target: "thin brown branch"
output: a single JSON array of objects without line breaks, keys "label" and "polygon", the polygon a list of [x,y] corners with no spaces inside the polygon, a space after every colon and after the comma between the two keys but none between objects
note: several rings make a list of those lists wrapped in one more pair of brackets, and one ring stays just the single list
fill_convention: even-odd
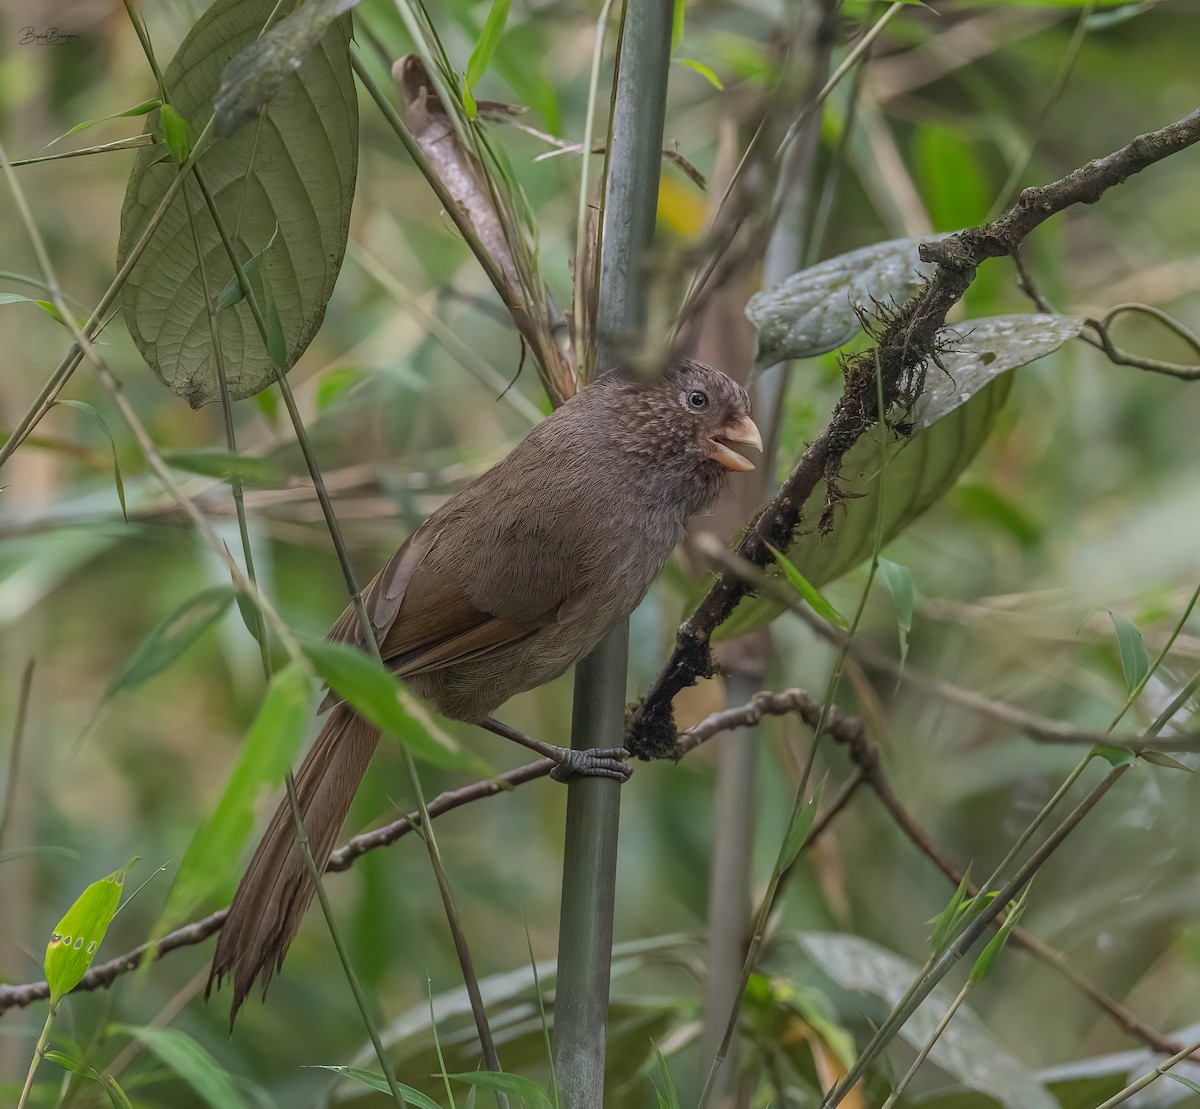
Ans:
[{"label": "thin brown branch", "polygon": [[[925,365],[936,353],[937,336],[949,312],[971,285],[979,265],[986,259],[1014,254],[1029,233],[1051,216],[1076,204],[1097,202],[1105,191],[1153,164],[1200,141],[1200,110],[1160,130],[1139,136],[1122,149],[1091,162],[1047,186],[1024,189],[1016,205],[990,223],[921,247],[922,259],[938,264],[933,277],[889,318],[874,347],[845,362],[846,383],[829,425],[809,446],[776,496],[772,499],[738,546],[738,553],[757,567],[768,565],[771,546],[787,549],[801,518],[803,507],[821,479],[836,480],[843,454],[876,423],[876,372],[880,373],[885,409],[913,402],[922,385]],[[713,673],[710,643],[713,631],[751,589],[739,576],[725,572],[678,631],[674,650],[644,698],[629,714],[627,746],[641,757],[655,757],[671,750],[677,739],[671,702],[680,690]]]}]

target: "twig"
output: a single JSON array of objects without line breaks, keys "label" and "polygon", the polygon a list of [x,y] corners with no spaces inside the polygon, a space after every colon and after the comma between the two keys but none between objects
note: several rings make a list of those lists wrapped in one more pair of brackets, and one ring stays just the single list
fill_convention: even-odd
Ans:
[{"label": "twig", "polygon": [[[836,479],[843,455],[875,422],[875,365],[879,365],[887,407],[911,399],[920,388],[924,366],[936,351],[937,335],[950,311],[974,280],[977,267],[986,259],[1014,254],[1025,237],[1045,220],[1075,204],[1097,202],[1105,191],[1153,164],[1200,141],[1199,111],[1158,131],[1139,136],[1122,149],[1089,163],[1048,186],[1024,189],[1016,205],[995,221],[921,247],[922,259],[938,263],[934,275],[916,295],[898,309],[878,338],[876,347],[846,362],[847,384],[828,426],[805,451],[794,470],[740,544],[738,553],[756,566],[768,565],[771,545],[786,550],[801,519],[803,507],[820,480]],[[672,701],[677,692],[714,672],[709,647],[712,633],[750,590],[743,580],[726,571],[709,591],[693,615],[678,629],[674,651],[628,722],[629,741],[639,753],[653,755],[670,749],[675,741]]]}]

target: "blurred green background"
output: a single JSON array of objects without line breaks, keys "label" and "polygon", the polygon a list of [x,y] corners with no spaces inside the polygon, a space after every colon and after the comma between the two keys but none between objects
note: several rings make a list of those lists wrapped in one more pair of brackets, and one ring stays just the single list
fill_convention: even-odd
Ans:
[{"label": "blurred green background", "polygon": [[[36,659],[26,740],[0,854],[0,974],[9,983],[38,980],[45,937],[82,887],[138,854],[130,888],[165,867],[115,920],[101,958],[141,943],[158,916],[174,864],[218,794],[264,691],[257,650],[235,608],[170,670],[94,715],[110,680],[150,629],[180,603],[227,575],[158,485],[106,394],[85,364],[64,395],[94,404],[113,433],[130,513],[121,520],[107,435],[87,412],[56,407],[6,467],[0,502],[0,749],[7,753],[23,667]],[[1126,697],[1109,608],[1136,622],[1153,657],[1179,617],[1200,573],[1200,491],[1195,463],[1200,394],[1186,383],[1115,365],[1075,342],[1020,373],[988,445],[951,493],[885,552],[910,570],[918,592],[910,664],[1089,729],[1103,729]],[[1196,108],[1200,12],[1193,0],[1125,5],[938,2],[904,11],[881,37],[862,88],[820,255],[986,220],[1014,166],[1029,158],[1019,184],[1044,183]],[[547,406],[499,303],[448,219],[367,98],[362,97],[362,142],[350,248],[322,330],[290,375],[363,580],[453,490],[503,455]],[[1155,1027],[1169,1031],[1200,1020],[1200,840],[1192,842],[1200,787],[1193,775],[1139,763],[1038,876],[1023,923]],[[667,937],[614,980],[610,1104],[654,1106],[652,1043],[667,1051],[681,1091],[695,1081],[716,744],[680,762],[640,765],[623,795],[616,942]],[[951,888],[864,792],[805,859],[789,887],[762,967],[777,983],[747,1009],[743,1058],[762,1078],[752,1104],[813,1104],[811,1022],[779,998],[790,988],[820,991],[833,1021],[860,1036],[887,1011],[877,998],[839,988],[792,938],[803,932],[852,933],[919,965]],[[186,948],[105,991],[70,998],[55,1033],[94,1046],[93,1065],[108,1067],[129,1041],[104,1029],[168,1016],[233,1075],[247,1105],[319,1105],[333,1079],[304,1065],[369,1063],[363,1032],[320,916],[312,912],[265,1004],[249,1003],[230,1037],[224,1003],[198,1000],[211,945]],[[839,702],[868,719],[893,787],[947,854],[980,877],[996,863],[1079,757],[917,692],[851,674]],[[1147,301],[1195,327],[1200,317],[1200,152],[1191,149],[1045,225],[1027,241],[1025,260],[1058,310],[1098,316],[1119,302]],[[437,830],[481,977],[555,956],[565,789],[545,780],[443,817]],[[439,1096],[426,1005],[460,980],[425,851],[408,838],[327,883],[384,1026],[407,1013],[412,1030],[396,1057],[401,1079]],[[79,32],[67,47],[19,46],[29,12],[0,12],[0,133],[10,158],[34,157],[71,126],[151,97],[154,83],[119,2],[40,4],[35,22]],[[321,635],[344,606],[342,579],[289,426],[270,394],[236,405],[240,445],[286,468],[287,485],[247,493],[261,584],[295,630]],[[785,51],[792,4],[765,0],[691,2],[679,54],[708,64],[725,87],[673,64],[666,144],[712,174],[722,122],[751,117]],[[1139,1046],[1041,963],[1013,950],[969,1003],[987,1029],[962,1049],[970,1059],[997,1043],[1032,1070]],[[521,122],[574,142],[581,137],[597,3],[519,2],[479,95],[529,106]],[[17,169],[73,306],[85,315],[110,282],[130,153],[111,153]],[[579,160],[511,127],[493,127],[539,220],[541,266],[562,304],[568,302]],[[160,448],[223,446],[220,407],[191,411],[147,370],[118,320],[103,333],[102,352]],[[0,431],[13,427],[67,347],[66,331],[31,305],[0,307]],[[772,865],[810,735],[789,718],[768,722],[755,810],[755,891]],[[666,655],[691,586],[675,567],[633,617],[630,698],[644,689]],[[823,424],[839,389],[833,356],[798,364],[786,401],[779,476]],[[505,1067],[545,1079],[543,1032],[528,987],[500,986],[493,1006]],[[786,616],[775,622],[770,686],[824,690],[833,654]],[[351,813],[353,831],[409,810],[413,803],[397,750],[384,743]],[[1127,731],[1150,722],[1198,665],[1200,626],[1193,618],[1126,721]],[[143,1053],[121,1061],[120,1078],[141,1106],[206,1104],[173,1070]],[[698,237],[706,196],[676,167],[665,163],[659,236],[676,247]],[[0,1020],[0,1102],[13,1102],[45,1013],[40,1004]],[[571,693],[566,679],[506,706],[503,719],[545,739],[566,741]],[[1028,310],[1009,261],[989,261],[969,293],[963,318]],[[382,77],[370,39],[395,57],[410,49],[390,0],[366,0],[357,11],[363,55]],[[0,291],[30,292],[9,276],[37,270],[7,190],[0,204]],[[432,11],[455,64],[464,65],[489,4],[449,0]],[[168,58],[204,5],[166,0],[144,10],[159,58]],[[1196,355],[1149,320],[1119,324],[1122,345],[1152,357],[1195,362]],[[239,547],[227,486],[181,474],[233,551]],[[863,632],[895,653],[897,623],[886,593],[875,590]],[[496,738],[455,726],[464,744],[500,769],[525,761]],[[829,172],[847,115],[840,93],[829,105],[816,174]],[[452,1070],[474,1066],[462,1012],[440,1028]],[[141,130],[141,120],[116,119],[58,145],[106,142]],[[912,1089],[912,1105],[964,1077],[931,1065]],[[852,611],[865,581],[860,570],[826,590],[841,611]],[[841,52],[858,24],[884,7],[857,3],[838,29]],[[834,786],[849,773],[842,751],[826,750],[818,765]],[[712,688],[680,704],[681,721],[721,704]],[[492,382],[446,350],[446,330],[468,346]],[[427,795],[466,780],[422,766]],[[47,1063],[34,1103],[58,1104]],[[1051,94],[1074,41],[1078,51],[1060,94]],[[73,1093],[71,1104],[100,1104],[98,1087]],[[936,1105],[993,1105],[981,1094]],[[334,1096],[385,1099],[340,1086]]]}]

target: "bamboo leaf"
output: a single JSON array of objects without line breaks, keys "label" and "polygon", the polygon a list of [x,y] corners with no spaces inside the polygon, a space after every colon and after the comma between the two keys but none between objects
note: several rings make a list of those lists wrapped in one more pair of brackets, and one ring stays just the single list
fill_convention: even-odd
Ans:
[{"label": "bamboo leaf", "polygon": [[[219,313],[216,326],[234,400],[252,396],[276,379],[272,361],[286,372],[306,348],[319,327],[344,256],[357,166],[358,134],[357,102],[349,61],[349,17],[343,16],[331,25],[296,70],[291,70],[265,111],[263,126],[245,127],[214,145],[204,153],[202,173],[237,254],[248,259],[279,231],[278,243],[262,257],[260,274],[265,292],[263,310],[271,319],[271,347],[267,347],[244,300]],[[218,399],[220,392],[191,220],[195,223],[210,290],[223,289],[234,271],[200,190],[190,185],[172,203],[162,224],[121,291],[121,303],[134,344],[163,383],[195,408]],[[176,112],[197,134],[208,119],[228,59],[254,41],[277,6],[273,0],[216,0],[193,26],[164,75]],[[122,212],[118,262],[124,261],[178,170],[172,162],[156,162],[157,151],[150,146],[139,151],[130,176]]]},{"label": "bamboo leaf", "polygon": [[124,520],[128,522],[125,492],[115,441],[107,424],[100,412],[92,405],[82,401],[73,400],[54,401],[54,405],[62,405],[86,412],[94,418],[109,441],[113,467],[113,475],[116,489]]},{"label": "bamboo leaf", "polygon": [[[279,231],[277,224],[270,239],[262,249],[254,253],[242,263],[242,269],[256,296],[261,300],[263,296],[263,287],[261,271],[263,257],[276,241]],[[232,307],[245,299],[245,293],[239,276],[235,269],[214,302],[214,311],[219,312]]]},{"label": "bamboo leaf", "polygon": [[[357,1081],[373,1090],[390,1095],[391,1089],[384,1076],[358,1067],[339,1065],[319,1065],[313,1065],[313,1069],[322,1069]],[[397,1085],[406,1100],[416,1109],[441,1109],[438,1103],[423,1093],[398,1081]]]},{"label": "bamboo leaf", "polygon": [[168,896],[157,931],[159,935],[212,895],[225,888],[232,869],[254,828],[255,802],[265,786],[275,788],[281,783],[303,740],[310,712],[311,696],[308,677],[293,663],[272,677],[262,706],[240,750],[237,761],[217,804],[201,823],[187,847]]},{"label": "bamboo leaf", "polygon": [[849,628],[848,621],[800,572],[787,558],[783,553],[773,546],[768,545],[787,579],[811,608],[830,623],[844,630]]},{"label": "bamboo leaf", "polygon": [[823,784],[792,814],[776,864],[776,873],[782,873],[792,866],[803,848],[818,812],[823,788]]},{"label": "bamboo leaf", "polygon": [[914,590],[910,572],[906,566],[880,558],[878,562],[878,572],[891,597],[897,618],[900,643],[900,661],[902,665],[906,659],[910,632],[912,626],[914,603]]},{"label": "bamboo leaf", "polygon": [[79,1074],[86,1079],[97,1083],[103,1088],[113,1109],[133,1109],[131,1102],[115,1078],[83,1063],[65,1052],[51,1049],[45,1052],[42,1057],[51,1061],[71,1072]]},{"label": "bamboo leaf", "polygon": [[462,83],[462,98],[468,117],[474,119],[477,113],[477,105],[472,92],[486,71],[505,28],[510,8],[510,0],[493,0],[487,19],[470,55]]},{"label": "bamboo leaf", "polygon": [[436,725],[420,704],[405,690],[392,672],[363,652],[349,646],[309,638],[302,643],[303,650],[320,676],[338,696],[346,701],[362,716],[403,743],[418,757],[444,768],[478,770],[490,775],[490,769],[478,759],[464,751]]},{"label": "bamboo leaf", "polygon": [[1143,682],[1149,670],[1149,659],[1142,634],[1132,620],[1122,614],[1108,610],[1115,630],[1123,674],[1127,689],[1130,693]]},{"label": "bamboo leaf", "polygon": [[724,91],[724,85],[712,67],[707,64],[695,59],[681,57],[674,60],[703,77],[719,91]]},{"label": "bamboo leaf", "polygon": [[1167,768],[1181,770],[1191,774],[1194,769],[1165,753],[1151,750],[1143,750],[1138,752],[1138,757],[1147,762]]},{"label": "bamboo leaf", "polygon": [[120,118],[144,116],[162,105],[162,101],[157,98],[151,98],[125,110],[79,123],[47,144],[47,147],[51,146],[65,138],[84,131],[104,122]]},{"label": "bamboo leaf", "polygon": [[532,1109],[554,1109],[550,1097],[543,1089],[530,1079],[520,1075],[490,1071],[476,1071],[447,1075],[450,1079],[462,1082],[473,1087],[502,1092],[518,1098]]},{"label": "bamboo leaf", "polygon": [[975,986],[985,980],[994,967],[995,963],[1022,915],[1027,901],[1029,887],[1027,887],[1016,903],[1009,906],[1005,920],[993,938],[988,942],[972,967],[968,979],[970,986]]},{"label": "bamboo leaf", "polygon": [[77,986],[88,970],[119,904],[125,875],[137,860],[133,859],[122,868],[91,884],[84,890],[53,930],[45,955],[44,966],[52,1010],[56,1009],[64,996]]},{"label": "bamboo leaf", "polygon": [[111,1031],[124,1033],[139,1040],[165,1065],[188,1084],[203,1101],[213,1109],[245,1109],[246,1103],[233,1080],[210,1053],[191,1037],[176,1028],[144,1026],[114,1025]]},{"label": "bamboo leaf", "polygon": [[212,626],[220,619],[234,598],[234,590],[228,586],[216,586],[204,590],[187,600],[150,631],[111,681],[102,700],[102,705],[121,693],[131,691],[171,666]]},{"label": "bamboo leaf", "polygon": [[952,937],[956,923],[959,919],[960,910],[966,899],[966,894],[969,878],[969,872],[964,874],[958,885],[954,894],[943,910],[935,920],[930,942],[930,950],[933,955],[938,954]]}]

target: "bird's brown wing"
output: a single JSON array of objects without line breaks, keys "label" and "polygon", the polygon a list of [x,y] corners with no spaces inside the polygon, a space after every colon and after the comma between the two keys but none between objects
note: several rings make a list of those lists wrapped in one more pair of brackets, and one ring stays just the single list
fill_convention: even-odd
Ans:
[{"label": "bird's brown wing", "polygon": [[[502,617],[478,607],[470,601],[453,573],[429,568],[426,561],[442,529],[435,517],[413,534],[364,590],[363,598],[383,660],[400,676],[427,672],[473,657],[522,638],[554,618],[557,602],[545,612],[532,612],[519,618]],[[343,612],[329,634],[329,640],[361,645],[363,641],[352,605]]]}]

